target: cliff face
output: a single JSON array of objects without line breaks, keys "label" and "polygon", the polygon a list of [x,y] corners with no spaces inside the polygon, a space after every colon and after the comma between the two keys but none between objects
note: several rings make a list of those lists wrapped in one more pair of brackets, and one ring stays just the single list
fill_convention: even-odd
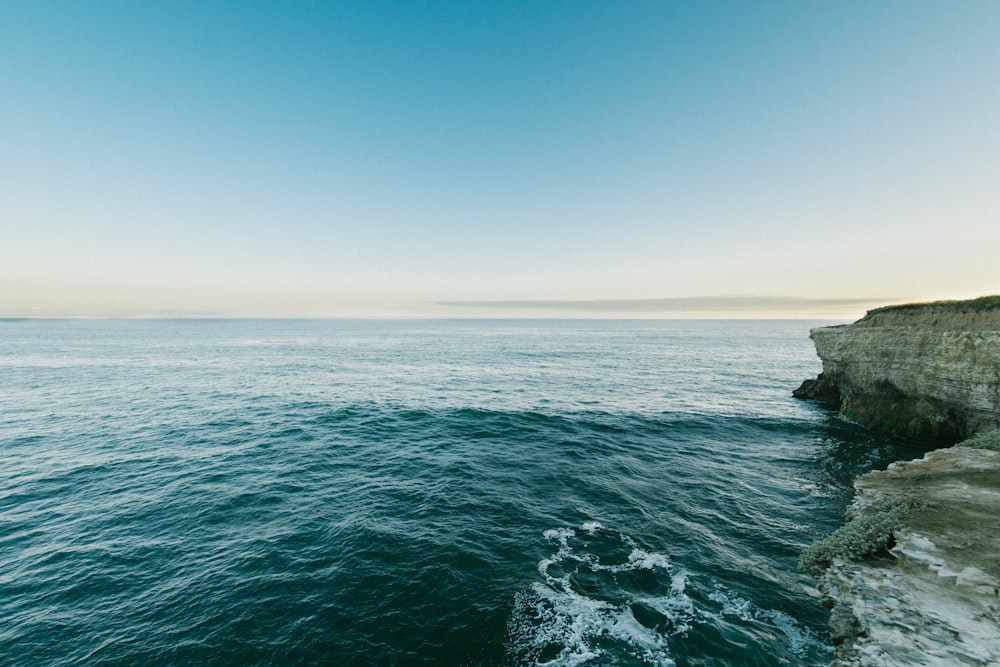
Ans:
[{"label": "cliff face", "polygon": [[894,306],[873,310],[854,324],[812,329],[811,335],[823,364],[823,371],[817,379],[807,381],[794,393],[797,397],[839,402],[843,415],[877,430],[947,445],[983,430],[1000,426],[1000,296],[966,301]]},{"label": "cliff face", "polygon": [[857,495],[846,526],[808,550],[804,556],[832,612],[830,623],[838,667],[901,667],[913,665],[1000,665],[1000,419],[1000,296],[966,301],[896,306],[873,310],[855,324],[813,329],[811,334],[823,364],[823,372],[793,392],[797,397],[836,402],[845,416],[882,431],[946,445],[968,438],[962,445],[932,452],[919,461],[892,464],[887,471],[869,473],[855,483]]}]

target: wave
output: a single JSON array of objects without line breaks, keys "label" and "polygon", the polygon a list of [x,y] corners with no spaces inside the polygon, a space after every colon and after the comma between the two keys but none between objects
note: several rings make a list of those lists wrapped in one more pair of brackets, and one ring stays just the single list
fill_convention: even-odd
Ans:
[{"label": "wave", "polygon": [[358,425],[411,426],[415,424],[428,423],[458,426],[475,424],[501,432],[514,428],[550,428],[558,432],[574,433],[583,428],[599,433],[623,435],[665,435],[681,430],[705,431],[727,429],[743,432],[749,429],[803,434],[816,430],[815,420],[810,418],[793,419],[784,417],[744,415],[724,415],[691,411],[648,412],[603,410],[591,408],[546,410],[541,406],[531,409],[490,409],[478,407],[431,407],[377,402],[340,405],[313,401],[274,405],[273,413],[297,417],[315,426]]},{"label": "wave", "polygon": [[714,590],[704,602],[696,602],[689,592],[692,573],[674,564],[668,555],[642,549],[633,538],[596,522],[586,522],[577,527],[545,530],[544,538],[557,546],[556,551],[538,562],[538,572],[542,579],[517,595],[508,623],[508,653],[515,664],[543,667],[572,667],[589,664],[615,664],[619,661],[665,667],[677,664],[671,647],[682,642],[696,626],[713,623],[720,616],[752,625],[765,625],[781,637],[789,653],[801,659],[809,653],[828,653],[831,649],[816,632],[802,626],[786,612],[761,607],[714,581]]},{"label": "wave", "polygon": [[[687,573],[673,567],[665,555],[642,550],[629,537],[608,530],[599,522],[581,524],[579,531],[567,528],[544,531],[545,538],[558,544],[558,551],[537,563],[542,580],[518,595],[508,626],[511,652],[519,662],[554,667],[572,667],[606,656],[625,657],[656,665],[674,665],[666,636],[672,632],[685,632],[689,627],[693,606],[685,591]],[[648,578],[646,593],[641,592],[637,582]],[[636,616],[636,607],[646,607]]]}]

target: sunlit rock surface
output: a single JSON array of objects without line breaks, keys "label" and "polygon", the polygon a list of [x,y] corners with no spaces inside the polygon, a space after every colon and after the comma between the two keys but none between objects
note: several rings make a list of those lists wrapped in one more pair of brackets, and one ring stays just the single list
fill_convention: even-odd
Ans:
[{"label": "sunlit rock surface", "polygon": [[837,647],[835,665],[907,666],[912,665],[1000,665],[1000,452],[959,446],[932,452],[920,460],[893,464],[888,470],[866,474],[855,483],[858,493],[850,512],[862,515],[879,496],[904,494],[921,498],[927,507],[906,518],[907,530],[897,533],[891,561],[847,564],[838,560],[819,577],[819,585],[831,608],[831,630]]}]

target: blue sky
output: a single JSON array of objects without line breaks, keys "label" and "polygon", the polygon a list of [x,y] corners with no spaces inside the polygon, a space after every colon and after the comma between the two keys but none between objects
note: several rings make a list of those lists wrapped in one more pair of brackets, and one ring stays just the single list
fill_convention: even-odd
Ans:
[{"label": "blue sky", "polygon": [[1000,2],[587,3],[253,2],[210,3],[36,2],[0,3],[0,315],[124,315],[145,314],[527,316],[755,316],[852,317],[885,302],[970,297],[1000,291]]}]

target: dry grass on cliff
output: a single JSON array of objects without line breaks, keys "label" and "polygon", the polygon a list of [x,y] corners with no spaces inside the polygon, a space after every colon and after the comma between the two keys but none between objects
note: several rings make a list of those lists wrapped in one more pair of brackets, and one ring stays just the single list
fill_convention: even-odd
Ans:
[{"label": "dry grass on cliff", "polygon": [[971,313],[981,313],[993,311],[1000,311],[1000,295],[992,295],[966,300],[955,300],[900,304],[880,307],[868,311],[862,321],[871,319],[879,315],[884,315],[888,313],[910,313],[931,312],[940,315]]}]

